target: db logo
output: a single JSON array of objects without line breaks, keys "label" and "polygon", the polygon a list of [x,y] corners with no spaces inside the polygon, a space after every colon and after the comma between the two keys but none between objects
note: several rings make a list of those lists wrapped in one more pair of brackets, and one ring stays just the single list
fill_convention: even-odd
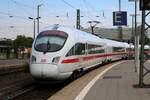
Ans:
[{"label": "db logo", "polygon": [[44,63],[46,62],[46,59],[41,59],[41,62]]}]

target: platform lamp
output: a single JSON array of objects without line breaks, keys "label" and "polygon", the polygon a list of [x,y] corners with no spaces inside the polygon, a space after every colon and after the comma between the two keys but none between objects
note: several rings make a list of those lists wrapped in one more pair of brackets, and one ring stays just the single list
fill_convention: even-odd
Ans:
[{"label": "platform lamp", "polygon": [[29,19],[33,20],[33,39],[35,39],[35,26],[36,18],[28,17]]}]

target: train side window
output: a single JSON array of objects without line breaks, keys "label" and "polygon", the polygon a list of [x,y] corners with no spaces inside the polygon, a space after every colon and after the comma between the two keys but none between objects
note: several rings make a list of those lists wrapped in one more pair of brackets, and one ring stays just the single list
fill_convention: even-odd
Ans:
[{"label": "train side window", "polygon": [[125,48],[121,47],[113,47],[113,52],[125,52]]},{"label": "train side window", "polygon": [[100,45],[98,45],[88,44],[88,54],[95,54],[100,53],[104,53],[104,47]]},{"label": "train side window", "polygon": [[85,44],[81,43],[78,43],[74,45],[69,51],[66,56],[78,55],[82,55],[85,54]]},{"label": "train side window", "polygon": [[88,54],[94,54],[95,52],[95,48],[96,46],[92,44],[88,44]]}]

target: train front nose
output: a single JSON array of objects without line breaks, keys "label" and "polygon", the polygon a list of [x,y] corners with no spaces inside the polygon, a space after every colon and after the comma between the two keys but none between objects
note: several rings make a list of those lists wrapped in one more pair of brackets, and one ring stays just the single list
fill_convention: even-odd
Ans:
[{"label": "train front nose", "polygon": [[33,77],[41,79],[53,79],[51,80],[56,79],[58,78],[59,71],[58,73],[58,67],[56,65],[48,64],[30,64],[30,72]]}]

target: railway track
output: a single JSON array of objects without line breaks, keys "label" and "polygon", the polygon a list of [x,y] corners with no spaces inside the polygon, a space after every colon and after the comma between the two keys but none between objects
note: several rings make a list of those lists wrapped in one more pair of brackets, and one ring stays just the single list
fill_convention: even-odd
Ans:
[{"label": "railway track", "polygon": [[37,84],[35,87],[35,85],[32,87],[30,88],[26,88],[23,92],[22,90],[22,95],[21,93],[17,95],[10,99],[8,100],[45,100],[49,97],[56,93],[58,91],[65,86],[67,85],[62,84],[64,85],[60,84],[54,84],[56,85],[52,84]]},{"label": "railway track", "polygon": [[[6,79],[2,76],[0,76],[0,81],[1,79],[3,83],[0,84],[0,100],[33,100],[37,99],[40,100],[44,100],[51,96],[64,87],[69,84],[73,81],[72,79],[63,83],[59,84],[45,83],[39,83],[34,80],[30,75],[31,74],[24,72],[23,74],[22,71],[19,75],[19,73],[16,73],[16,74],[18,74],[13,76],[13,74],[15,74],[15,73],[11,74],[7,75],[7,76],[11,76],[11,77],[7,77],[9,78],[6,80]],[[103,65],[99,65],[101,66],[98,66],[87,71],[80,76],[84,75],[90,71],[98,68]],[[6,81],[9,80],[10,80],[11,78],[13,82],[10,82]],[[16,79],[16,76],[20,76],[18,78],[20,79]],[[23,75],[21,75],[22,72]],[[13,80],[12,78],[15,78]],[[7,85],[2,85],[5,84]],[[5,83],[4,81],[5,79]]]},{"label": "railway track", "polygon": [[[64,86],[62,85],[64,84],[59,84],[58,86],[53,84],[41,84],[35,81],[31,76],[28,70],[28,66],[19,67],[17,66],[18,67],[6,68],[4,66],[3,70],[1,67],[0,72],[0,100],[20,100],[22,98],[27,98],[24,100],[27,100],[29,97],[30,99],[39,98],[37,99],[41,98],[41,100],[48,98],[51,95],[55,93]],[[30,95],[34,95],[38,93],[36,92],[40,92],[39,95],[37,95],[33,97]]]},{"label": "railway track", "polygon": [[35,89],[37,87],[35,86],[30,86],[32,87],[27,87],[29,88],[19,90],[14,93],[12,93],[8,95],[3,99],[7,100],[5,99],[10,100],[15,99],[15,98],[24,94]]},{"label": "railway track", "polygon": [[28,100],[30,99],[35,100],[33,99],[44,100],[48,98],[48,97],[53,95],[54,94],[58,91],[65,86],[66,86],[66,82],[65,84],[40,84],[33,83],[29,84],[23,87],[22,87],[16,89],[15,87],[15,90],[11,88],[15,86],[5,88],[6,89],[1,89],[0,92],[0,100]]},{"label": "railway track", "polygon": [[9,84],[9,85],[4,87],[0,89],[0,100],[10,100],[15,97],[29,91],[29,90],[33,89],[33,86],[36,86],[34,83],[33,79],[26,78],[21,80],[16,81],[11,84]]},{"label": "railway track", "polygon": [[28,92],[36,88],[36,85],[32,85],[26,88],[22,88],[15,91],[10,90],[12,91],[8,90],[10,91],[2,91],[0,97],[1,100],[11,100],[21,95],[23,95],[23,94]]},{"label": "railway track", "polygon": [[[69,84],[75,80],[71,78],[71,79],[66,81],[66,82],[59,84],[54,84],[48,83],[44,84],[46,83],[42,84],[38,84],[34,87],[32,88],[31,86],[31,90],[29,87],[29,89],[27,88],[18,95],[14,96],[11,97],[14,97],[10,99],[13,100],[11,99],[16,100],[37,100],[35,99],[41,100],[45,100],[60,90],[64,87],[68,85]],[[101,66],[103,65],[98,65],[100,66],[97,66],[86,71],[87,72],[81,73],[83,74],[77,77],[80,77],[86,75],[88,72],[96,69],[100,67]],[[77,79],[76,77],[75,79]],[[37,95],[38,94],[40,95]]]},{"label": "railway track", "polygon": [[[4,76],[0,76],[1,83],[0,84],[0,100],[27,100],[37,98],[35,99],[41,100],[45,99],[52,95],[58,91],[66,85],[68,83],[59,84],[45,83],[41,83],[37,82],[31,77],[29,73],[25,73],[21,72],[22,73],[15,73]],[[15,77],[18,76],[20,77]],[[15,74],[17,75],[14,75]],[[38,94],[40,95],[37,95]]]}]

